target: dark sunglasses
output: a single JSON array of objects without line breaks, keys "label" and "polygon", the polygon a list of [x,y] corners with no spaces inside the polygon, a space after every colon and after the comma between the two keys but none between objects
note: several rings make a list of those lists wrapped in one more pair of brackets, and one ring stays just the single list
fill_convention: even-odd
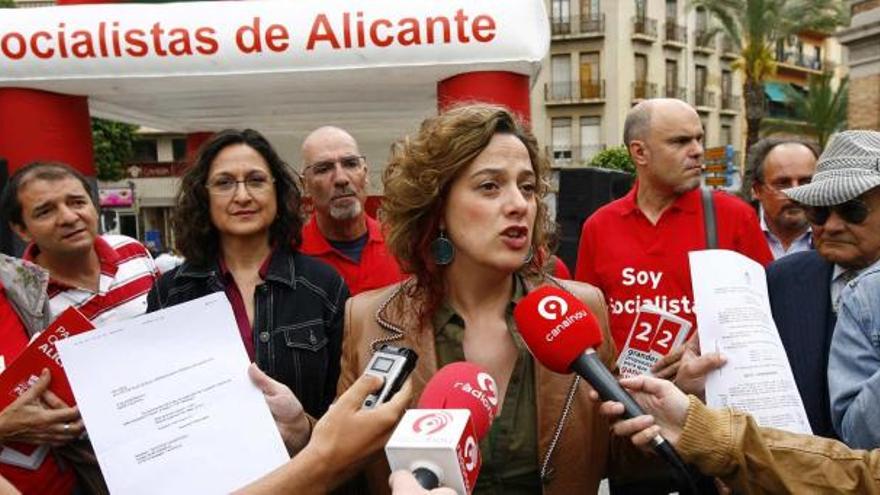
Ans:
[{"label": "dark sunglasses", "polygon": [[824,225],[830,216],[832,211],[836,212],[841,219],[850,224],[856,225],[864,222],[871,211],[865,202],[859,199],[853,199],[841,204],[832,206],[803,206],[807,218],[810,223],[819,226]]}]

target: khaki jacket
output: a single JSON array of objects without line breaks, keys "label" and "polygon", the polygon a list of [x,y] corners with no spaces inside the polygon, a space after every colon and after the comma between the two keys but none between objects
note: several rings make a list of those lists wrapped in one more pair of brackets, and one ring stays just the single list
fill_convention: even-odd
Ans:
[{"label": "khaki jacket", "polygon": [[[535,384],[537,397],[538,465],[546,494],[596,493],[599,483],[606,475],[609,453],[609,423],[598,414],[598,406],[588,398],[588,387],[572,375],[561,375],[552,372],[535,362]],[[419,359],[411,376],[414,387],[413,408],[426,384],[437,370],[433,327],[417,323],[420,301],[411,298],[406,291],[412,282],[406,281],[386,288],[363,293],[349,300],[346,306],[341,372],[338,388],[339,393],[347,389],[363,371],[375,349],[384,343],[412,348],[418,353]],[[613,342],[609,332],[607,312],[601,291],[588,284],[553,279],[548,277],[544,282],[560,285],[585,302],[599,320],[604,338],[601,348],[597,350],[606,365],[612,366],[615,358]],[[389,467],[384,457],[367,466],[366,473],[370,494],[390,493],[388,487]],[[527,290],[536,285],[535,281],[525,283]]]},{"label": "khaki jacket", "polygon": [[704,473],[719,477],[738,494],[856,494],[873,495],[880,494],[880,448],[869,451],[851,449],[839,441],[815,436],[796,434],[775,429],[758,427],[750,416],[729,410],[713,410],[706,407],[696,397],[691,397],[685,426],[676,448],[686,462],[692,463]]}]

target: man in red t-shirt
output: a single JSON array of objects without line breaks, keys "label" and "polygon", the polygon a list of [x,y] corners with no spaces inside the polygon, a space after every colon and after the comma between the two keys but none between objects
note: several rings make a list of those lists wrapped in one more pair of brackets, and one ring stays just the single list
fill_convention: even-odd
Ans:
[{"label": "man in red t-shirt", "polygon": [[366,159],[359,151],[357,143],[351,135],[338,127],[320,127],[307,136],[302,145],[305,189],[312,199],[315,214],[303,228],[301,252],[319,259],[334,267],[344,279],[352,295],[368,290],[386,286],[401,280],[403,276],[396,260],[387,250],[379,223],[365,214],[366,192],[368,177]]},{"label": "man in red t-shirt", "polygon": [[[673,99],[653,99],[637,104],[627,115],[624,131],[624,140],[636,168],[637,180],[632,190],[624,197],[602,207],[587,219],[582,228],[575,278],[595,285],[604,292],[609,309],[611,330],[619,350],[625,342],[641,303],[649,302],[696,324],[694,312],[688,252],[706,248],[704,221],[700,187],[704,132],[698,114],[685,102]],[[713,192],[719,248],[740,252],[765,266],[773,260],[753,209],[744,202],[726,193]]]}]

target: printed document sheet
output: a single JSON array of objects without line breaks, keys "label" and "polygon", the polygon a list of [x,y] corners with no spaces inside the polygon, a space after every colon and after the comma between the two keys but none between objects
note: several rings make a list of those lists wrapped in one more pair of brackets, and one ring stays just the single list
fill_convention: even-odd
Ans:
[{"label": "printed document sheet", "polygon": [[282,464],[289,458],[273,419],[260,391],[252,384],[247,375],[248,360],[231,307],[221,292],[203,298],[129,320],[104,326],[90,332],[60,341],[57,345],[76,399],[110,491],[115,495],[138,494],[221,494],[239,488]]},{"label": "printed document sheet", "polygon": [[711,373],[706,380],[706,403],[711,407],[730,407],[750,413],[761,426],[777,428],[799,433],[812,433],[788,360],[771,313],[764,269],[760,264],[736,252],[724,250],[708,250],[689,253],[689,257],[701,352],[721,352],[728,360],[724,367]]}]

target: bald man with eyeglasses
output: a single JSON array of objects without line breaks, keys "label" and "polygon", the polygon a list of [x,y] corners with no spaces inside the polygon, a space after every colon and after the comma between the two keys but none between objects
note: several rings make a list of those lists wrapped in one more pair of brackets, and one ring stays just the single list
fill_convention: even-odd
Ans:
[{"label": "bald man with eyeglasses", "polygon": [[817,170],[810,184],[784,189],[786,196],[803,207],[811,228],[815,250],[791,254],[776,261],[768,267],[767,278],[772,311],[814,434],[831,438],[839,438],[832,416],[833,393],[829,388],[829,379],[842,373],[833,371],[836,366],[848,369],[852,356],[844,358],[849,363],[829,364],[834,354],[832,340],[838,339],[835,328],[841,316],[841,296],[854,279],[880,259],[880,133],[869,131],[846,131],[835,136],[818,160]]},{"label": "bald man with eyeglasses", "polygon": [[352,295],[398,282],[404,277],[397,262],[387,250],[380,223],[368,215],[365,210],[369,180],[367,159],[361,153],[355,139],[345,130],[330,125],[313,130],[302,143],[303,176],[305,188],[314,208],[314,214],[303,228],[301,252],[322,260],[338,271],[345,281]]}]

